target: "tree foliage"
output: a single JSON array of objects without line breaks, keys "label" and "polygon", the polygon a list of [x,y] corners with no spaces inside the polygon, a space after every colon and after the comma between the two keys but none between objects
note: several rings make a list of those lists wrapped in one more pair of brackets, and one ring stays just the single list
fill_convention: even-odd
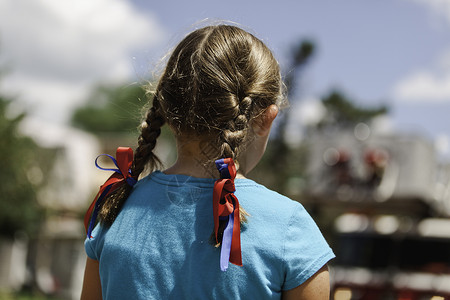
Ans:
[{"label": "tree foliage", "polygon": [[133,85],[103,86],[97,86],[88,99],[85,106],[78,108],[73,115],[72,120],[73,125],[80,128],[95,134],[110,133],[126,133],[135,132],[139,124],[143,112],[143,108],[147,102],[147,97],[144,90],[140,85],[132,84]]},{"label": "tree foliage", "polygon": [[[120,84],[119,85],[99,86],[95,89],[87,100],[85,105],[77,109],[72,116],[72,124],[77,127],[90,132],[97,136],[102,144],[106,151],[111,151],[118,146],[123,146],[127,145],[132,147],[137,145],[138,128],[146,113],[146,109],[150,107],[149,98],[143,87],[137,84],[128,85]],[[158,144],[164,144],[166,148],[163,153],[157,153],[162,157],[163,163],[171,163],[175,158],[175,151],[170,151],[166,149],[175,149],[175,140],[168,126],[161,127],[161,134],[158,138]],[[160,142],[164,139],[164,143]]]},{"label": "tree foliage", "polygon": [[383,105],[375,108],[369,108],[357,106],[354,101],[347,97],[341,92],[334,90],[321,99],[326,111],[324,118],[318,125],[319,128],[329,127],[348,128],[352,127],[360,122],[369,122],[374,118],[388,113],[388,107]]},{"label": "tree foliage", "polygon": [[29,234],[33,235],[38,229],[43,216],[44,211],[37,201],[37,185],[41,182],[38,179],[43,177],[41,168],[39,164],[40,160],[40,149],[31,138],[23,136],[18,132],[18,126],[25,116],[21,114],[12,118],[7,118],[7,109],[11,101],[0,95],[0,140],[2,141],[0,149],[0,192],[0,235],[6,237],[12,237],[18,231],[24,231]]}]

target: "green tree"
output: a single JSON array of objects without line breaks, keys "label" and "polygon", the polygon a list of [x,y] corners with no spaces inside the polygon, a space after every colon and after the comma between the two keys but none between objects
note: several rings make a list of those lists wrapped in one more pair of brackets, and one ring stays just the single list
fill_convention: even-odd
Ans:
[{"label": "green tree", "polygon": [[322,120],[318,124],[318,129],[333,128],[338,128],[345,129],[352,128],[357,124],[361,122],[369,123],[374,118],[378,116],[387,114],[389,110],[387,106],[383,105],[373,108],[362,107],[355,104],[355,101],[349,98],[341,92],[334,90],[327,95],[323,97],[321,101],[325,108],[326,112]]},{"label": "green tree", "polygon": [[[99,138],[105,151],[111,153],[119,146],[137,146],[137,137],[139,133],[138,128],[146,112],[146,108],[149,107],[149,98],[141,84],[131,84],[125,85],[97,86],[87,100],[85,105],[77,109],[72,116],[72,124],[77,127],[92,133]],[[166,146],[175,149],[175,141],[167,125],[161,128],[161,135],[158,139],[158,141],[164,140]],[[164,159],[164,163],[169,163],[175,159],[175,151],[167,151],[163,155],[169,156]]]},{"label": "green tree", "polygon": [[77,109],[73,115],[72,120],[73,125],[80,128],[98,135],[105,133],[133,133],[135,134],[143,113],[143,108],[147,102],[147,98],[144,90],[140,85],[134,84],[123,86],[124,85],[113,86],[97,86],[87,100],[86,105]]},{"label": "green tree", "polygon": [[25,116],[25,113],[11,118],[7,118],[7,109],[12,100],[0,95],[0,138],[1,142],[0,153],[0,221],[0,236],[11,238],[18,231],[23,231],[33,236],[37,231],[44,216],[44,211],[37,201],[37,192],[39,184],[43,183],[42,159],[41,155],[42,151],[34,142],[31,138],[22,136],[18,130],[18,126]]}]

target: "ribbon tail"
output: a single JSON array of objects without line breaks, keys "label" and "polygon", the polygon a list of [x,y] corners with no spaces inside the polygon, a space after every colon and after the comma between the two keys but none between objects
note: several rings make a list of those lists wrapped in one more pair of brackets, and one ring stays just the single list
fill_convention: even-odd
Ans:
[{"label": "ribbon tail", "polygon": [[219,219],[219,210],[220,200],[224,184],[226,183],[226,180],[221,180],[216,182],[215,182],[214,186],[213,195],[213,207],[214,227],[214,231],[215,235],[216,243],[218,243],[218,239]]},{"label": "ribbon tail", "polygon": [[230,214],[228,220],[227,225],[224,231],[221,245],[220,262],[220,266],[222,271],[226,271],[228,267],[228,263],[230,259],[233,235],[234,220],[233,214]]},{"label": "ribbon tail", "polygon": [[240,266],[244,265],[242,263],[241,240],[240,242],[240,221],[239,204],[237,198],[235,198],[235,207],[234,211],[230,216],[234,223],[234,225],[232,228],[232,242],[230,252],[230,262],[236,265]]},{"label": "ribbon tail", "polygon": [[91,235],[95,225],[97,218],[98,213],[100,206],[100,201],[98,201],[95,203],[95,207],[91,216],[89,226],[87,230],[87,236],[89,239],[92,238],[92,235]]},{"label": "ribbon tail", "polygon": [[94,200],[90,205],[85,215],[84,220],[84,224],[86,232],[88,232],[88,230],[90,218],[95,207],[96,202],[99,196],[100,192],[96,195],[96,196]]},{"label": "ribbon tail", "polygon": [[93,202],[91,204],[86,214],[85,215],[84,221],[85,227],[87,233],[87,237],[90,238],[92,237],[91,234],[95,224],[97,217],[99,208],[103,202],[103,200],[108,194],[113,184],[110,184],[102,189],[97,195]]},{"label": "ribbon tail", "polygon": [[218,235],[219,221],[218,210],[220,193],[218,196],[217,194],[221,192],[216,189],[216,184],[218,183],[215,183],[215,185],[213,193],[213,212],[214,226],[214,230],[216,243],[218,243]]}]

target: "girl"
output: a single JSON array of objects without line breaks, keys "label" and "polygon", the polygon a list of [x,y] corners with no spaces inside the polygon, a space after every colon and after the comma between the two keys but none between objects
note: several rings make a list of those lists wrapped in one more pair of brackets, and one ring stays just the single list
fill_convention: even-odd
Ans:
[{"label": "girl", "polygon": [[[94,212],[85,245],[88,256],[81,299],[180,299],[329,299],[329,275],[325,264],[335,256],[312,219],[300,204],[245,178],[245,174],[254,168],[264,153],[272,123],[283,100],[283,87],[279,67],[270,50],[258,39],[242,29],[227,24],[200,28],[186,36],[173,51],[153,95],[152,105],[142,125],[137,148],[133,158],[130,149],[119,148],[117,155],[118,168],[101,190],[99,198],[93,206]],[[176,137],[178,157],[176,163],[164,171],[155,171],[159,162],[153,151],[161,128],[167,122]],[[136,182],[139,176],[147,167],[152,173]],[[101,223],[91,232],[97,213]],[[91,208],[85,220],[88,225]]]}]

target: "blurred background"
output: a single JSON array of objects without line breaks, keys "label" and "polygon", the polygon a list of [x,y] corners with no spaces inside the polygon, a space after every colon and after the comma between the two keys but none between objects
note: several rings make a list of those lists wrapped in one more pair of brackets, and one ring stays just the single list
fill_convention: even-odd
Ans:
[{"label": "blurred background", "polygon": [[[315,219],[337,255],[331,265],[332,299],[450,299],[450,0],[332,1],[230,1],[60,0],[0,0],[0,272],[0,299],[79,299],[85,260],[83,215],[101,185],[109,175],[95,168],[94,159],[101,153],[113,154],[118,146],[135,146],[146,97],[141,86],[156,79],[162,67],[161,58],[187,33],[198,27],[224,20],[236,22],[263,40],[273,51],[280,63],[288,90],[290,105],[277,119],[266,155],[249,177],[302,203]],[[175,159],[174,142],[166,128],[156,147],[163,161],[169,164]]]}]

